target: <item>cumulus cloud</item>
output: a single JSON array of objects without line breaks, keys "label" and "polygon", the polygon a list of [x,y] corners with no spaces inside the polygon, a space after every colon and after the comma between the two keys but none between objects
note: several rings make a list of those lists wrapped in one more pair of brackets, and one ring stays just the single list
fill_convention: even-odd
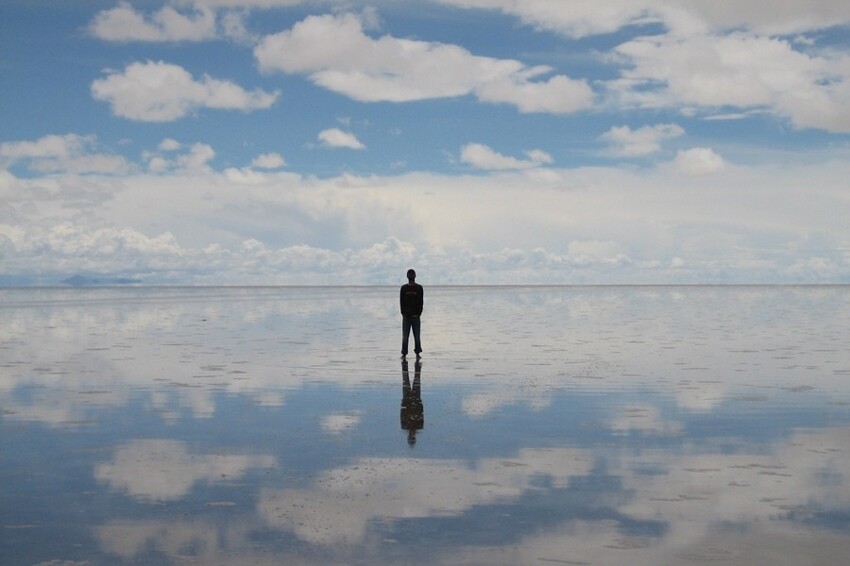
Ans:
[{"label": "cumulus cloud", "polygon": [[96,79],[91,86],[93,98],[109,103],[115,115],[133,120],[155,122],[166,122],[179,119],[200,108],[223,109],[249,111],[268,108],[278,99],[279,92],[270,93],[259,89],[250,92],[235,83],[205,76],[197,80],[181,66],[161,62],[146,61],[129,64],[123,72],[108,70],[106,78]]},{"label": "cumulus cloud", "polygon": [[117,7],[99,12],[88,26],[89,33],[98,39],[115,42],[200,42],[222,37],[247,45],[254,45],[260,38],[247,29],[246,20],[251,8],[278,8],[300,4],[302,0],[173,0],[174,6],[168,5],[148,15],[134,8],[127,2],[121,2]]},{"label": "cumulus cloud", "polygon": [[522,112],[568,113],[589,107],[593,100],[593,92],[586,82],[559,75],[543,79],[551,70],[546,67],[528,67],[518,61],[477,56],[456,45],[397,38],[389,35],[374,39],[365,33],[363,17],[352,14],[311,16],[298,23],[289,30],[263,38],[254,51],[261,70],[307,74],[315,84],[359,101],[370,102],[384,101],[399,102],[473,95],[486,102],[513,104]]},{"label": "cumulus cloud", "polygon": [[185,14],[170,6],[165,6],[148,17],[134,9],[129,3],[121,2],[117,7],[99,12],[89,26],[90,33],[100,39],[117,42],[143,41],[150,42],[202,41],[212,39],[216,33],[216,17],[213,11],[201,5],[195,5],[191,13]]},{"label": "cumulus cloud", "polygon": [[285,166],[286,162],[280,154],[276,153],[267,153],[258,156],[252,160],[251,165],[253,167],[263,169],[277,169]]},{"label": "cumulus cloud", "polygon": [[249,30],[246,21],[250,13],[242,9],[237,11],[228,11],[221,15],[220,25],[222,34],[227,38],[239,44],[254,46],[259,40],[260,36],[254,33]]},{"label": "cumulus cloud", "polygon": [[594,96],[592,90],[585,81],[572,79],[563,75],[557,75],[545,80],[533,80],[538,76],[549,72],[548,68],[540,66],[494,79],[483,80],[475,89],[479,99],[485,102],[513,104],[522,113],[542,113],[565,114],[588,108],[592,105]]},{"label": "cumulus cloud", "polygon": [[846,55],[811,55],[795,50],[788,41],[741,32],[727,35],[693,35],[681,37],[670,35],[641,37],[617,46],[616,51],[630,66],[623,71],[621,80],[611,82],[610,86],[623,103],[646,107],[676,106],[762,108],[789,118],[796,127],[815,127],[837,132],[850,131],[850,61]]},{"label": "cumulus cloud", "polygon": [[570,37],[579,38],[592,35],[614,32],[626,25],[648,20],[651,16],[650,6],[651,2],[636,2],[632,0],[615,0],[602,3],[594,0],[572,0],[566,10],[563,2],[548,0],[436,0],[441,3],[464,8],[493,9],[519,18],[525,23],[540,29],[560,32]]},{"label": "cumulus cloud", "polygon": [[255,44],[259,37],[248,30],[245,20],[249,10],[286,7],[301,4],[304,0],[172,0],[173,5],[167,5],[148,15],[134,8],[127,2],[122,2],[116,7],[98,12],[88,27],[89,33],[96,38],[113,42],[201,42],[221,37],[245,44]]},{"label": "cumulus cloud", "polygon": [[366,146],[353,134],[337,128],[330,128],[320,132],[317,137],[323,146],[333,148],[345,148],[358,150],[365,149]]},{"label": "cumulus cloud", "polygon": [[610,153],[614,155],[630,157],[648,155],[659,151],[663,140],[675,138],[684,134],[684,130],[676,124],[662,124],[653,126],[644,126],[634,130],[627,126],[613,127],[599,138],[611,144]]},{"label": "cumulus cloud", "polygon": [[[134,263],[143,257],[158,258],[169,256],[179,258],[182,254],[182,250],[172,234],[166,233],[153,237],[149,237],[137,231],[127,228],[105,227],[92,228],[67,222],[63,222],[44,229],[38,228],[27,232],[26,237],[18,240],[18,251],[36,252],[42,256],[56,258],[58,266],[67,266],[75,258],[80,258],[79,268],[93,267],[100,262],[109,269],[113,269],[117,266],[113,261]],[[159,259],[154,259],[155,264]]]},{"label": "cumulus cloud", "polygon": [[96,152],[97,141],[95,136],[81,136],[74,134],[66,135],[48,135],[34,141],[25,141],[7,142],[0,145],[0,156],[9,165],[21,162],[25,162],[31,170],[43,173],[61,172],[117,174],[129,172],[130,164],[121,156]]},{"label": "cumulus cloud", "polygon": [[616,242],[610,241],[586,240],[582,241],[573,241],[568,244],[568,254],[572,262],[580,265],[584,265],[596,263],[617,263],[629,261],[628,257],[624,254],[622,246]]},{"label": "cumulus cloud", "polygon": [[[810,0],[791,2],[772,3],[769,9],[765,9],[764,3],[757,0],[748,0],[733,2],[718,2],[714,0],[675,0],[671,5],[679,9],[692,11],[696,16],[705,21],[714,29],[731,29],[745,27],[762,34],[779,35],[787,35],[843,25],[850,23],[850,12],[844,2],[832,0]],[[662,0],[652,0],[656,4],[662,4]]]},{"label": "cumulus cloud", "polygon": [[229,168],[224,171],[223,175],[228,181],[235,185],[259,185],[269,181],[265,172],[256,170],[263,168],[252,165],[251,166],[242,168]]},{"label": "cumulus cloud", "polygon": [[721,30],[748,28],[760,33],[775,34],[793,34],[850,23],[850,14],[843,4],[834,0],[808,0],[804,2],[786,2],[773,4],[768,11],[761,0],[744,0],[736,2],[719,2],[715,0],[609,0],[603,3],[593,0],[570,0],[568,10],[559,0],[436,0],[440,3],[464,8],[497,10],[516,17],[523,22],[536,28],[560,33],[575,38],[612,33],[630,25],[653,23],[660,23],[678,33],[700,30]]},{"label": "cumulus cloud", "polygon": [[183,152],[184,145],[172,139],[165,139],[159,144],[157,152],[145,152],[143,157],[147,162],[147,169],[153,173],[175,172],[184,173],[202,173],[210,171],[209,164],[215,157],[215,150],[207,144],[195,143],[191,145]]},{"label": "cumulus cloud", "polygon": [[618,46],[608,60],[622,68],[619,80],[607,81],[605,85],[617,105],[657,108],[670,107],[678,108],[754,110],[763,109],[787,119],[798,128],[818,128],[841,133],[850,131],[850,58],[842,52],[815,48],[810,37],[787,39],[787,35],[805,33],[850,23],[850,11],[834,0],[813,0],[805,2],[787,2],[768,10],[756,0],[732,3],[709,0],[616,0],[602,4],[593,0],[572,0],[566,10],[562,2],[546,0],[438,0],[443,3],[466,8],[498,10],[516,17],[535,28],[553,31],[575,38],[612,33],[637,24],[658,23],[666,27],[666,33],[639,36]]},{"label": "cumulus cloud", "polygon": [[500,154],[484,144],[476,143],[470,143],[463,147],[460,155],[461,161],[479,169],[494,170],[526,169],[540,166],[540,165],[552,163],[552,159],[549,154],[541,150],[530,150],[526,152],[527,159],[520,159]]},{"label": "cumulus cloud", "polygon": [[181,3],[186,4],[192,4],[214,8],[274,8],[296,6],[304,3],[308,0],[177,0]]},{"label": "cumulus cloud", "polygon": [[187,154],[180,156],[177,160],[178,168],[183,171],[194,172],[204,172],[208,170],[208,164],[215,156],[215,152],[213,148],[207,144],[197,143],[191,146],[190,150]]},{"label": "cumulus cloud", "polygon": [[169,138],[165,138],[167,139],[162,140],[158,146],[158,149],[165,151],[175,151],[181,148],[182,144],[176,140]]},{"label": "cumulus cloud", "polygon": [[[457,7],[497,10],[516,17],[528,25],[577,38],[615,32],[631,25],[662,23],[668,33],[641,37],[621,45],[615,52],[623,68],[621,79],[605,83],[616,102],[645,107],[764,109],[790,120],[796,127],[850,132],[850,60],[843,54],[815,48],[812,38],[799,35],[850,23],[850,15],[840,2],[821,0],[783,4],[766,11],[758,0],[731,3],[711,0],[615,0],[601,4],[593,0],[571,0],[569,10],[550,0],[438,0]],[[592,106],[596,98],[587,81],[554,74],[548,66],[527,66],[519,61],[476,56],[456,45],[384,36],[373,39],[363,29],[374,13],[310,16],[289,30],[260,39],[245,28],[245,9],[298,5],[300,0],[207,0],[196,2],[185,0],[147,15],[124,3],[99,13],[89,27],[93,35],[109,41],[199,41],[216,37],[216,15],[221,14],[220,34],[256,46],[255,55],[262,70],[306,74],[316,84],[360,101],[407,101],[472,95],[485,102],[512,105],[521,112],[572,113]],[[115,113],[135,119],[170,121],[203,104],[194,96],[167,95],[138,112]],[[272,94],[238,92],[238,86],[231,95],[254,100],[224,107],[266,107]],[[135,89],[129,88],[123,98],[127,100]],[[780,36],[799,34],[793,41]]]},{"label": "cumulus cloud", "polygon": [[707,175],[718,172],[724,167],[725,163],[722,157],[710,148],[691,148],[693,149],[683,150],[678,152],[674,162],[677,169],[683,173],[696,176]]}]

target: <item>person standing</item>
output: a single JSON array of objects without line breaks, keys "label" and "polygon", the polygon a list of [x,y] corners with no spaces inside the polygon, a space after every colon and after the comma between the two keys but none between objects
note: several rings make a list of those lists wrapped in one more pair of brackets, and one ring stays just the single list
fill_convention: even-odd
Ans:
[{"label": "person standing", "polygon": [[418,360],[422,351],[420,337],[420,328],[421,330],[420,318],[423,308],[423,300],[424,294],[423,287],[415,282],[416,274],[415,270],[409,269],[407,273],[408,282],[400,287],[400,309],[403,320],[402,329],[403,338],[402,340],[401,357],[405,358],[408,352],[409,334],[412,329],[414,338],[414,351]]}]

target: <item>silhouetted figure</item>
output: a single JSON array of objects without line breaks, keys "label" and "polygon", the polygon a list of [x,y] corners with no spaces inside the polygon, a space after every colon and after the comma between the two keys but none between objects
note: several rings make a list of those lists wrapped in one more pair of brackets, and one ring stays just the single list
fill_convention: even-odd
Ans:
[{"label": "silhouetted figure", "polygon": [[408,283],[401,286],[399,298],[401,314],[403,318],[402,331],[403,335],[401,353],[402,358],[406,357],[408,350],[409,334],[412,329],[415,343],[414,349],[418,360],[422,351],[420,337],[420,316],[423,310],[424,296],[424,292],[423,287],[415,282],[416,273],[412,268],[407,271]]},{"label": "silhouetted figure", "polygon": [[420,377],[421,371],[421,363],[417,361],[414,367],[414,378],[412,386],[411,385],[407,360],[402,360],[403,395],[401,403],[400,418],[401,428],[408,431],[407,441],[410,446],[416,445],[416,433],[424,428],[424,409],[421,397]]}]

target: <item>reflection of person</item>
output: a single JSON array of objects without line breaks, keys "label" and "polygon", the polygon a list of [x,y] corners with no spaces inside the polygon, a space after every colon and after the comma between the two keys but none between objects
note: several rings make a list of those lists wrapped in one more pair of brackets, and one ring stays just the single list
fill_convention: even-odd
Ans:
[{"label": "reflection of person", "polygon": [[421,371],[421,362],[415,362],[414,371],[414,378],[412,386],[410,380],[407,360],[402,360],[402,367],[403,393],[400,414],[401,428],[408,431],[408,445],[413,446],[416,442],[416,432],[424,428],[424,409],[421,397],[420,377]]},{"label": "reflection of person", "polygon": [[423,302],[424,292],[423,287],[415,282],[416,273],[412,268],[407,271],[408,283],[401,286],[400,293],[400,309],[403,320],[402,331],[403,335],[401,352],[402,358],[406,357],[408,350],[409,334],[412,329],[415,343],[414,349],[418,360],[422,351],[420,339],[420,318],[423,308]]}]

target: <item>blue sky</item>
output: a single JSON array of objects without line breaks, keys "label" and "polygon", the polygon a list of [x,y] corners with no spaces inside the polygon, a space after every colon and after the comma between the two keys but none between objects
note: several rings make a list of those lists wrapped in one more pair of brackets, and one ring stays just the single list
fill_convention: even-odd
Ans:
[{"label": "blue sky", "polygon": [[3,3],[0,61],[0,282],[50,284],[72,274],[135,278],[147,283],[241,284],[395,283],[413,265],[427,283],[850,283],[850,10],[844,1],[820,0],[766,6],[758,1],[678,0],[434,0],[419,2],[175,0],[171,2],[11,1]]}]

